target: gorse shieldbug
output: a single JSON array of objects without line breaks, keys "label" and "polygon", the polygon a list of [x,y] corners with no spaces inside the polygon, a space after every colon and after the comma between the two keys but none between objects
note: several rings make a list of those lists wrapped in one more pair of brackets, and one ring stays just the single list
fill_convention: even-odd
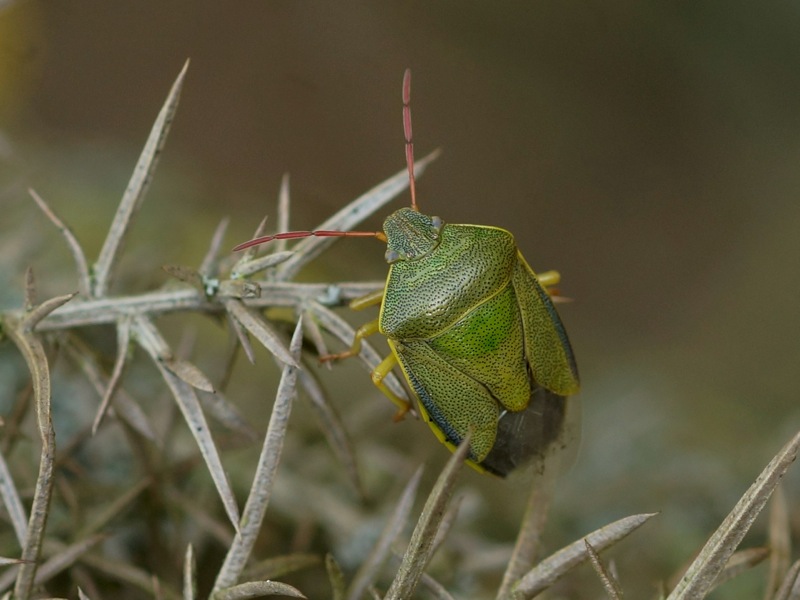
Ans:
[{"label": "gorse shieldbug", "polygon": [[382,380],[398,364],[417,399],[419,411],[440,440],[452,450],[473,429],[468,462],[479,471],[505,476],[518,465],[544,453],[560,435],[564,421],[566,397],[579,391],[578,374],[570,343],[546,286],[558,283],[559,273],[549,272],[537,277],[519,251],[511,233],[498,227],[450,224],[419,212],[416,200],[410,103],[410,71],[406,71],[403,83],[403,119],[411,204],[387,216],[381,232],[349,232],[333,231],[287,232],[255,239],[238,246],[236,251],[273,240],[315,236],[373,236],[387,243],[385,258],[391,267],[383,290],[352,302],[354,309],[381,304],[379,318],[360,327],[350,350],[329,358],[342,358],[359,353],[362,338],[380,331],[387,339],[391,352],[371,374],[376,386],[400,408],[399,417],[411,407],[388,388]]}]

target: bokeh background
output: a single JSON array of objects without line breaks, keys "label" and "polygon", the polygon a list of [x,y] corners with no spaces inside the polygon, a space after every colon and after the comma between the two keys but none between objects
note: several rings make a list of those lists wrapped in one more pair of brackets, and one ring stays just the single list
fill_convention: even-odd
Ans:
[{"label": "bokeh background", "polygon": [[[48,273],[43,289],[63,294],[74,285],[63,243],[24,191],[34,186],[72,226],[94,256],[142,145],[172,81],[187,58],[191,63],[176,121],[131,241],[117,292],[148,290],[164,282],[163,263],[197,264],[220,217],[231,216],[230,245],[249,237],[260,218],[273,209],[281,176],[290,172],[294,228],[311,228],[351,199],[404,167],[400,87],[404,68],[414,70],[412,101],[417,156],[440,147],[444,152],[418,183],[421,207],[447,221],[497,225],[511,230],[534,269],[562,271],[561,293],[574,301],[561,307],[582,371],[583,436],[579,457],[561,483],[548,546],[554,548],[605,522],[636,512],[663,511],[658,519],[620,546],[617,557],[623,585],[637,595],[648,594],[699,547],[772,455],[799,426],[800,320],[800,7],[795,3],[722,2],[383,1],[125,2],[0,2],[0,302],[4,308],[20,302],[24,265]],[[380,248],[363,241],[342,241],[305,276],[332,281],[381,279],[386,271]],[[518,522],[522,502],[503,484],[467,475],[504,524]],[[387,422],[392,410],[368,381],[348,376],[343,401],[373,402]],[[421,423],[405,424],[391,434],[439,460],[444,454]],[[748,579],[728,589],[728,597],[749,594]],[[789,478],[790,500],[800,498],[796,474]],[[243,368],[241,395],[255,394]],[[499,526],[497,543],[509,541],[514,532]],[[763,525],[748,541],[763,543]],[[335,372],[326,383],[337,390]]]}]

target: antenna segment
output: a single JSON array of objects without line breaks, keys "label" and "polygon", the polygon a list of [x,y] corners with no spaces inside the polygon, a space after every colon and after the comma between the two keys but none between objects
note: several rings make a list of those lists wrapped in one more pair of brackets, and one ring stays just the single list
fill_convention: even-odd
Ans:
[{"label": "antenna segment", "polygon": [[410,105],[411,75],[411,70],[407,68],[404,74],[402,93],[403,107],[403,121],[405,141],[405,150],[407,166],[409,178],[409,184],[411,196],[411,209],[418,211],[415,188],[414,163],[412,125]]}]

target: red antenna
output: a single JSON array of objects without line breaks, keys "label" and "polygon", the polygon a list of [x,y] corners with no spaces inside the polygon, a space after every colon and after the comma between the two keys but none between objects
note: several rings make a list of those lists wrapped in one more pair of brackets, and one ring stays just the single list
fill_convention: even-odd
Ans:
[{"label": "red antenna", "polygon": [[403,109],[403,121],[405,141],[405,150],[409,181],[412,209],[418,211],[416,199],[415,186],[413,145],[412,124],[410,105],[411,77],[411,70],[407,68],[404,74],[402,93]]},{"label": "red antenna", "polygon": [[[383,232],[317,230],[315,231],[298,231],[284,232],[255,238],[240,244],[233,248],[234,253],[239,251],[275,240],[313,237],[373,237],[385,243],[387,238]],[[410,98],[411,71],[407,68],[404,75],[402,92],[403,108],[403,120],[405,140],[405,150],[411,196],[412,209],[417,211],[415,188],[414,166]]]},{"label": "red antenna", "polygon": [[255,238],[240,244],[233,248],[234,253],[254,246],[270,242],[274,240],[287,239],[293,239],[309,237],[374,237],[385,242],[386,238],[384,232],[350,231],[317,230],[315,231],[296,231],[286,232]]}]

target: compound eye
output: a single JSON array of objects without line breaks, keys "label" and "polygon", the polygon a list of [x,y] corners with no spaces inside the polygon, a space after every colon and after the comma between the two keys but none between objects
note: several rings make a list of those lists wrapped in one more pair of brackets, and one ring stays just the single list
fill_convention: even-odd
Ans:
[{"label": "compound eye", "polygon": [[388,249],[385,254],[385,259],[390,265],[400,259],[400,255],[397,251]]},{"label": "compound eye", "polygon": [[432,225],[437,231],[441,230],[443,223],[442,219],[434,215],[431,219]]}]

